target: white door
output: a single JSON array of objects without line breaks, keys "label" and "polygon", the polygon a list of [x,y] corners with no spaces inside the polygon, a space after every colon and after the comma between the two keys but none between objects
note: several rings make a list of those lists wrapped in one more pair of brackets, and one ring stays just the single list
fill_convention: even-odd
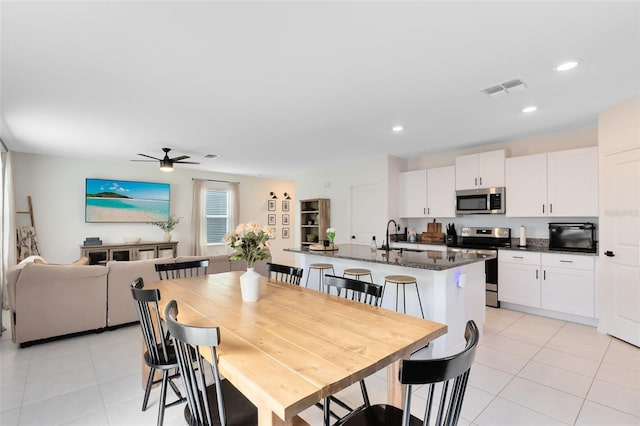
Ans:
[{"label": "white door", "polygon": [[381,219],[382,200],[380,184],[366,184],[368,185],[353,186],[351,189],[351,242],[355,244],[370,244],[372,236],[376,236],[377,245],[381,245],[385,235],[379,235],[380,229],[384,226],[383,219]]},{"label": "white door", "polygon": [[640,148],[603,157],[603,184],[601,192],[603,210],[600,217],[599,248],[601,272],[600,277],[601,297],[604,306],[602,310],[605,332],[640,347]]}]

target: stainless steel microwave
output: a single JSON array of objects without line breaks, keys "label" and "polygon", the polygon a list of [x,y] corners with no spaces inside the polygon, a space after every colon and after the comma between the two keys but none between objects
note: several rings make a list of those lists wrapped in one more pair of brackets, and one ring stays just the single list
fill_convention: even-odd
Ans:
[{"label": "stainless steel microwave", "polygon": [[505,187],[495,187],[490,188],[463,190],[456,191],[456,214],[460,215],[469,214],[505,214]]}]

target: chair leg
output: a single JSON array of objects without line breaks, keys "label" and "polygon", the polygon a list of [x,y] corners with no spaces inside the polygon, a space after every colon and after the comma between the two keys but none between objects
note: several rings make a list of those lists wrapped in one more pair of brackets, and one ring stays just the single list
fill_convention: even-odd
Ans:
[{"label": "chair leg", "polygon": [[168,374],[168,370],[164,370],[163,375],[161,389],[160,401],[159,402],[158,417],[157,426],[163,426],[164,411],[165,407],[165,402],[167,390]]},{"label": "chair leg", "polygon": [[155,372],[155,368],[151,368],[149,374],[145,391],[144,399],[143,400],[142,411],[146,411],[148,401],[152,384],[153,380],[153,376]]},{"label": "chair leg", "polygon": [[328,397],[324,399],[323,410],[324,426],[329,426],[331,425],[330,414],[330,398]]},{"label": "chair leg", "polygon": [[421,312],[423,320],[425,318],[423,308],[422,306],[418,287],[417,282],[415,283],[417,295]]},{"label": "chair leg", "polygon": [[364,379],[362,380],[360,380],[360,385],[363,398],[364,402],[364,406],[365,408],[370,406],[370,402]]}]

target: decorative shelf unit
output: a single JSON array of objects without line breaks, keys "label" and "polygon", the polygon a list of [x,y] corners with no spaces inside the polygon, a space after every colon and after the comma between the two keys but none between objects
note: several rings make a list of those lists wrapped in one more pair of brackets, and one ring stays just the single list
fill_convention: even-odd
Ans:
[{"label": "decorative shelf unit", "polygon": [[311,245],[320,242],[326,238],[326,229],[330,227],[330,199],[312,199],[300,200],[300,245],[302,249],[308,250]]},{"label": "decorative shelf unit", "polygon": [[159,258],[168,258],[177,257],[177,248],[178,242],[141,242],[136,244],[118,244],[84,245],[81,246],[81,256],[89,258],[89,265],[106,265],[107,262],[112,260],[121,261],[139,260]]}]

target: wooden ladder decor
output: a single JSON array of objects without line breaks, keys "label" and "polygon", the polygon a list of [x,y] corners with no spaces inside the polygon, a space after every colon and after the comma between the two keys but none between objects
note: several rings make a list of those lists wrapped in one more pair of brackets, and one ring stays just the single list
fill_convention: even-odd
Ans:
[{"label": "wooden ladder decor", "polygon": [[16,211],[16,214],[29,214],[30,218],[30,222],[31,226],[35,229],[35,226],[33,213],[32,200],[30,194],[28,197],[27,195],[28,207],[28,211]]}]

